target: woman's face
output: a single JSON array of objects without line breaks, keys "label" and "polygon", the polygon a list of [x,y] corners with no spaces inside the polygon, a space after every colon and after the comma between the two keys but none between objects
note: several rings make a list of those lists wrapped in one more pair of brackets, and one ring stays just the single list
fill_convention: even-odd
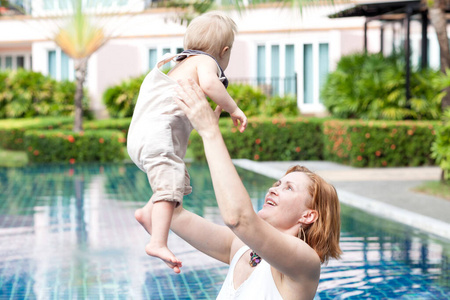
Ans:
[{"label": "woman's face", "polygon": [[266,195],[263,207],[258,213],[260,217],[275,227],[282,231],[288,230],[298,224],[304,212],[308,210],[307,205],[311,199],[308,189],[309,185],[313,183],[311,180],[304,172],[291,172],[278,181],[271,187]]}]

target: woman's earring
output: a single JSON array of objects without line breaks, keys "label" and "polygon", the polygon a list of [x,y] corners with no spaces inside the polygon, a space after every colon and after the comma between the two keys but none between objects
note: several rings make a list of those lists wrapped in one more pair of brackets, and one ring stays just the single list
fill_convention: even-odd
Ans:
[{"label": "woman's earring", "polygon": [[306,243],[307,242],[306,239],[306,235],[304,230],[302,224],[300,224],[299,232],[298,234],[298,238],[302,240]]}]

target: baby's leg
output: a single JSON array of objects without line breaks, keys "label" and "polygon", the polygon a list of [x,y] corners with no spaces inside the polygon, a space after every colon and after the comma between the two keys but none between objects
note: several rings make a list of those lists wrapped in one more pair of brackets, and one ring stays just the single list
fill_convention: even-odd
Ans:
[{"label": "baby's leg", "polygon": [[151,223],[152,221],[152,236],[150,241],[145,248],[147,254],[161,259],[171,268],[177,273],[180,273],[181,263],[169,249],[167,245],[169,230],[174,208],[177,202],[163,201],[158,201],[153,204]]}]

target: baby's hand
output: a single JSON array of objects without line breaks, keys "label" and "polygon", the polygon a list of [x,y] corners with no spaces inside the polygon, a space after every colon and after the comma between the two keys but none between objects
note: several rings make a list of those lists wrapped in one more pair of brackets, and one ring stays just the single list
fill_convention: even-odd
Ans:
[{"label": "baby's hand", "polygon": [[247,125],[247,118],[240,108],[236,108],[236,110],[230,114],[233,121],[234,126],[238,126],[240,122],[239,132],[240,131],[241,133],[246,129]]}]

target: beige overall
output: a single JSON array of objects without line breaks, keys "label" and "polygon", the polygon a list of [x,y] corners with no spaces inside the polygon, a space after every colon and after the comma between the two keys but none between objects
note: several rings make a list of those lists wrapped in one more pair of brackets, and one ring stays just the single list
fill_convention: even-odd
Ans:
[{"label": "beige overall", "polygon": [[193,128],[190,122],[174,100],[175,88],[179,84],[158,69],[178,55],[169,55],[163,57],[146,77],[142,83],[127,137],[127,150],[134,163],[147,174],[153,192],[152,201],[155,202],[164,200],[177,202],[177,206],[182,203],[183,195],[191,194],[190,178],[183,160],[186,152],[189,136]]}]

